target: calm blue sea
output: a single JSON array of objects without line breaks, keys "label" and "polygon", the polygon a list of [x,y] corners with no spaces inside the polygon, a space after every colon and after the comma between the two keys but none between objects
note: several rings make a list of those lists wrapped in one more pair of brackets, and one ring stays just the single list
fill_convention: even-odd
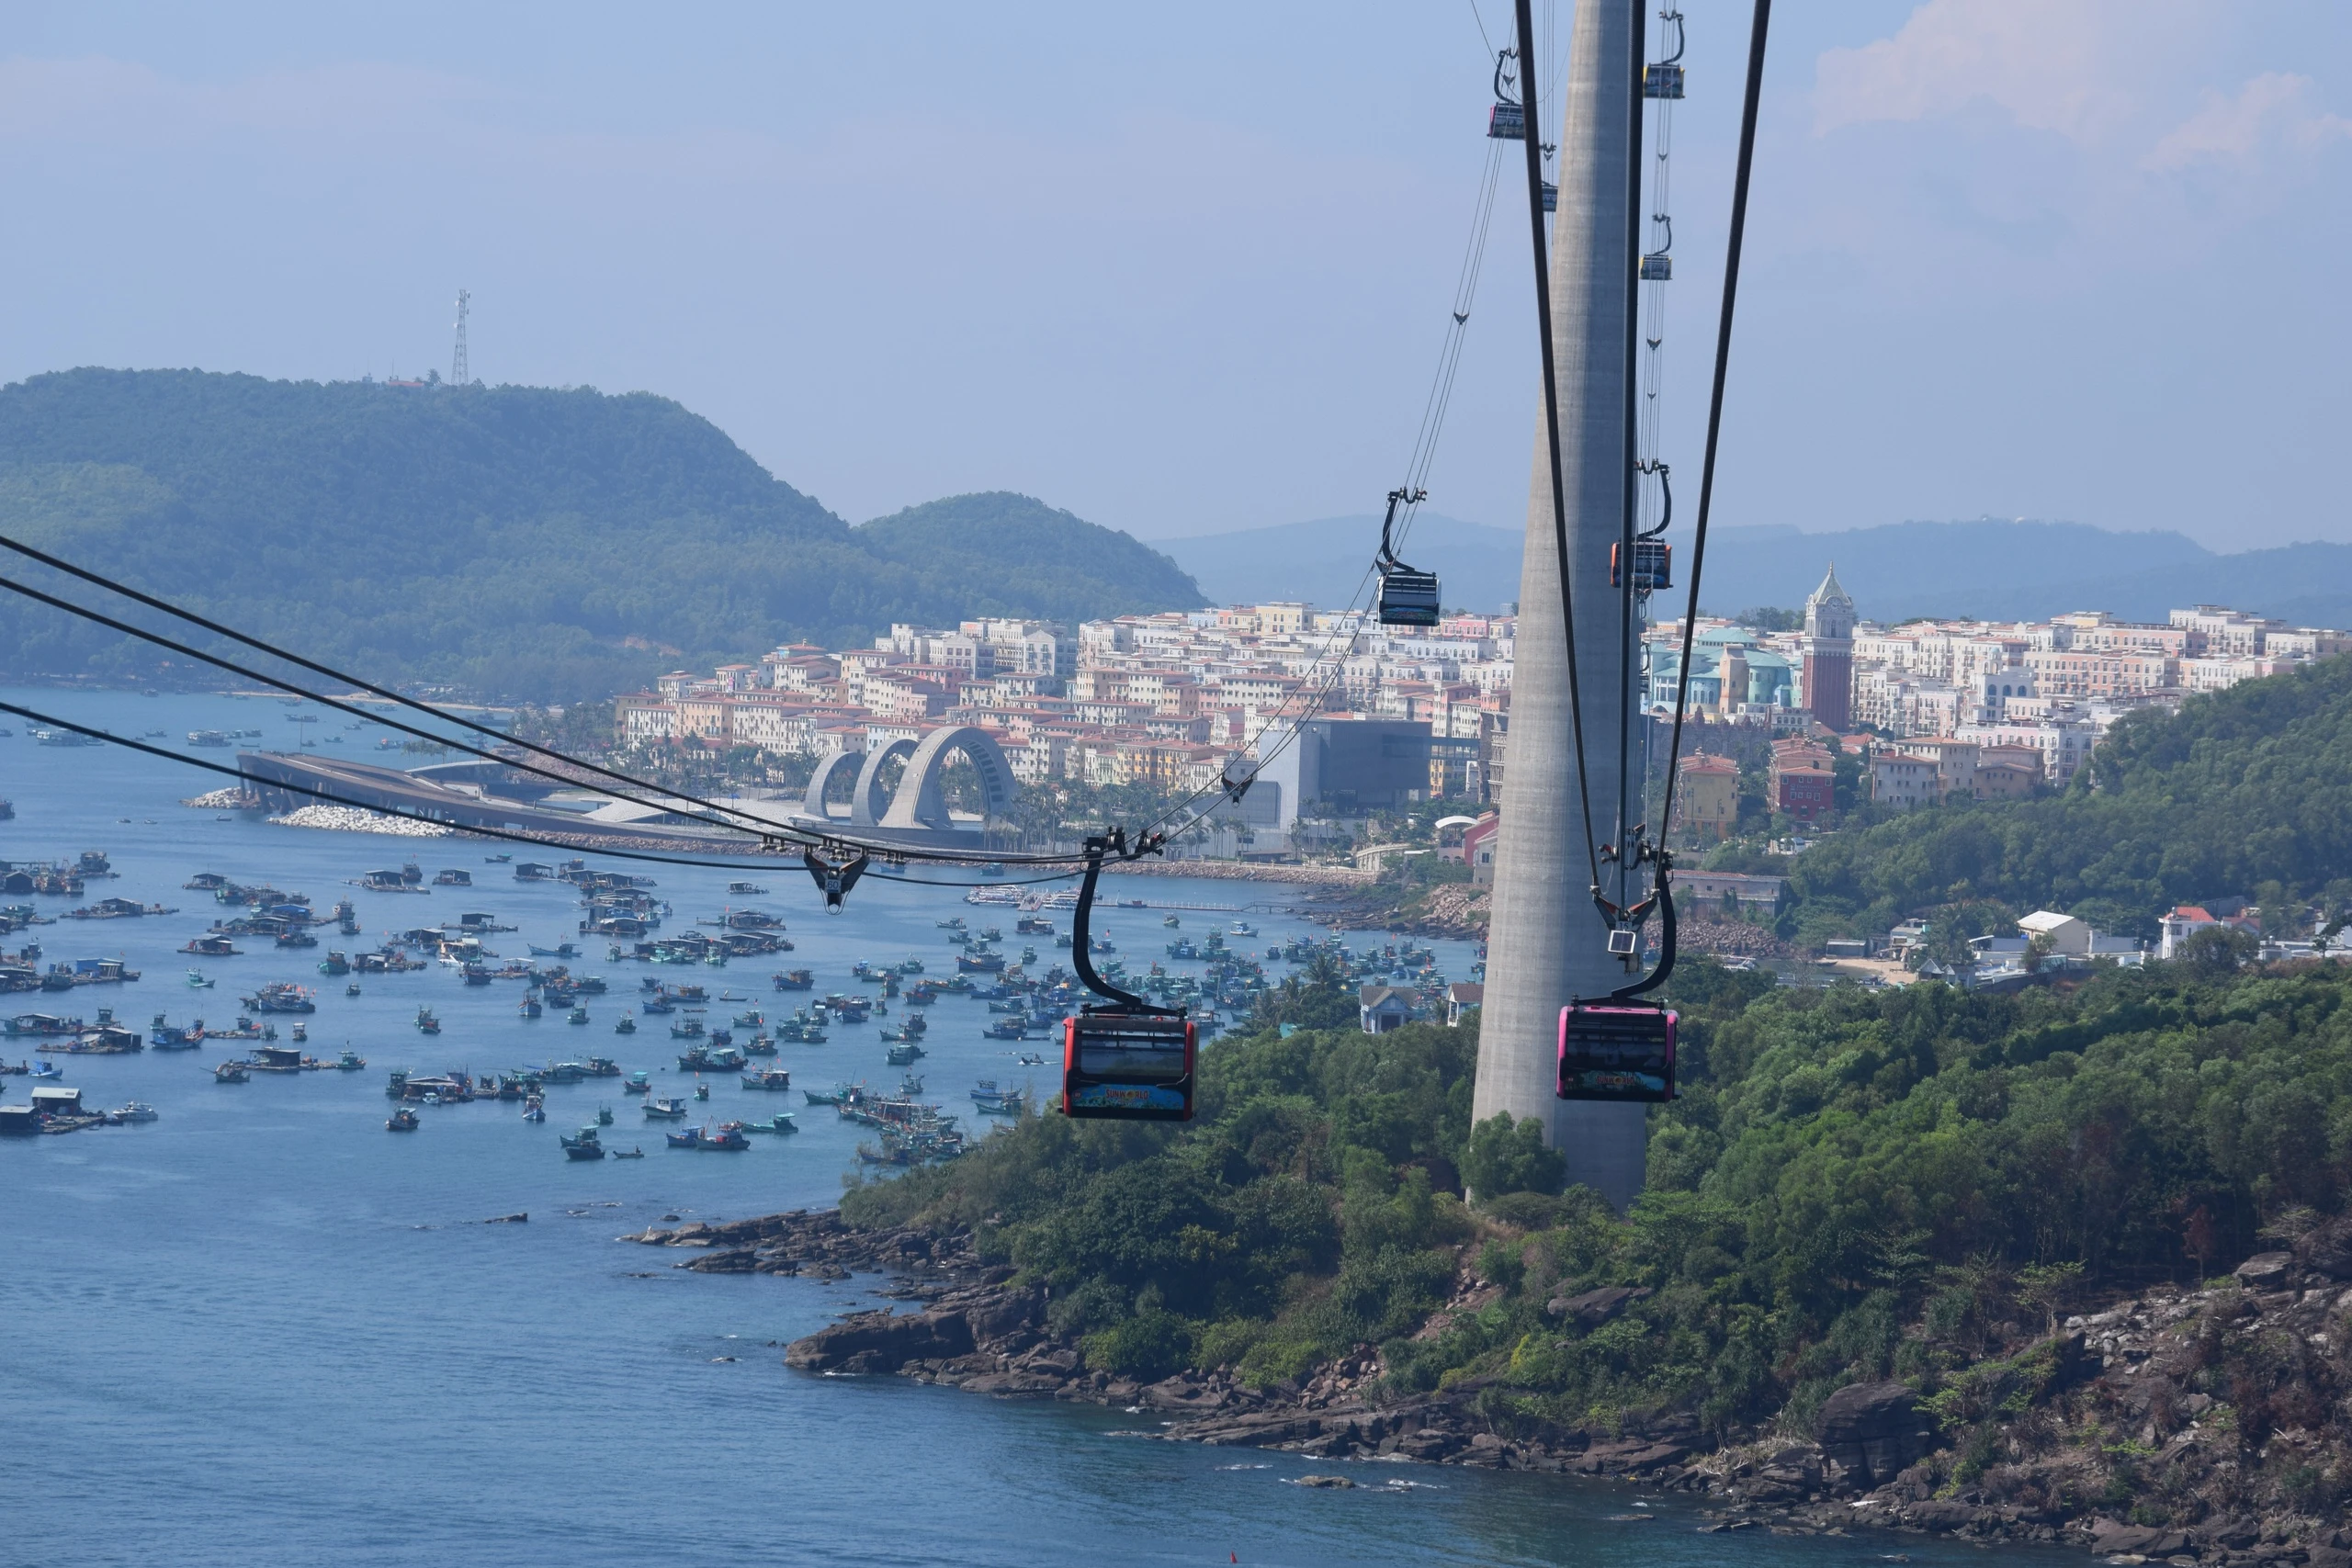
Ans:
[{"label": "calm blue sea", "polygon": [[[1908,1541],[1698,1537],[1687,1504],[1561,1480],[1386,1464],[1351,1466],[1362,1490],[1314,1492],[1284,1483],[1316,1463],[1120,1436],[1139,1418],[1091,1408],[1004,1404],[885,1379],[817,1380],[783,1368],[781,1344],[873,1299],[852,1285],[678,1273],[673,1254],[615,1242],[666,1214],[729,1218],[834,1201],[857,1138],[796,1091],[845,1078],[892,1084],[876,1024],[837,1030],[826,1046],[784,1046],[804,1132],[737,1156],[672,1151],[610,1082],[551,1089],[544,1126],[498,1101],[430,1110],[414,1135],[384,1131],[386,1069],[493,1071],[603,1052],[684,1093],[661,1019],[629,1038],[610,1032],[645,968],[594,959],[574,965],[613,983],[586,1028],[517,1016],[517,985],[466,989],[448,968],[366,978],[356,999],[314,971],[319,951],[193,962],[175,950],[224,911],[180,885],[200,870],[307,893],[320,908],[351,896],[369,935],[483,910],[522,929],[490,943],[509,955],[577,936],[568,886],[516,884],[480,843],[294,829],[179,806],[220,781],[118,749],[45,749],[1,717],[0,788],[17,814],[0,827],[0,860],[46,859],[104,848],[122,874],[88,891],[178,907],[166,918],[35,927],[48,960],[124,955],[143,978],[10,1007],[228,1023],[240,996],[272,979],[318,987],[311,1050],[357,1049],[368,1069],[216,1086],[208,1065],[242,1047],[61,1061],[94,1103],[153,1102],[158,1122],[0,1143],[0,1564],[691,1564],[1511,1563],[1868,1563],[1896,1549],[1926,1563],[1962,1553]],[[915,955],[953,970],[939,919],[980,916],[951,891],[865,883],[831,919],[798,871],[761,874],[798,948],[785,964],[663,972],[775,1005],[774,967],[811,966],[822,990],[853,988],[850,963]],[[8,699],[126,733],[258,728],[270,746],[343,732],[348,755],[370,752],[376,733],[276,701],[26,691]],[[976,1077],[1040,1078],[981,1034],[981,1006],[952,998],[935,1007],[925,1072],[933,1097],[960,1101]],[[427,872],[462,866],[481,886],[411,897],[361,893],[346,881],[413,854]],[[1227,906],[1284,897],[1262,884],[1123,880],[1118,895]],[[555,1141],[606,1103],[619,1118],[607,1145],[646,1146],[642,1162],[567,1163]],[[674,926],[720,910],[728,873],[659,868]],[[1107,911],[1100,924],[1139,967],[1169,936],[1159,911]],[[771,1113],[786,1100],[718,1082],[714,1111]],[[1307,929],[1296,918],[1251,912],[1265,942]],[[411,1021],[429,1003],[446,1032],[423,1039]],[[1471,952],[1444,944],[1447,973],[1466,977]],[[1182,915],[1188,934],[1234,916]],[[479,1223],[522,1210],[527,1224]]]}]

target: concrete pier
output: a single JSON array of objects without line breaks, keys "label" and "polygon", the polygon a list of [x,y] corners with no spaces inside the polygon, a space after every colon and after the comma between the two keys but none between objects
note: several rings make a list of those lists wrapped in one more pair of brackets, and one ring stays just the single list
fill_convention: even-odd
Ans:
[{"label": "concrete pier", "polygon": [[[1604,949],[1608,926],[1589,897],[1591,876],[1577,793],[1547,445],[1540,400],[1531,491],[1474,1116],[1482,1121],[1502,1111],[1544,1122],[1551,1144],[1566,1155],[1569,1181],[1592,1185],[1622,1209],[1640,1192],[1645,1168],[1645,1107],[1560,1101],[1555,1097],[1557,1016],[1572,997],[1605,994],[1628,977]],[[1584,0],[1577,8],[1559,134],[1559,190],[1550,257],[1552,321],[1587,762],[1594,837],[1606,842],[1618,819],[1617,744],[1634,673],[1625,668],[1618,593],[1609,584],[1611,546],[1620,539],[1627,499],[1629,340],[1635,294],[1629,264],[1634,97],[1641,67],[1635,0]]]}]

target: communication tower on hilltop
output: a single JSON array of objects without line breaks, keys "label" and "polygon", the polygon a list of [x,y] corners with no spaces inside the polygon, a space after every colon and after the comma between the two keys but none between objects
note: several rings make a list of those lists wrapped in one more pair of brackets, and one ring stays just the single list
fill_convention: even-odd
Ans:
[{"label": "communication tower on hilltop", "polygon": [[469,384],[468,348],[468,320],[470,292],[461,288],[457,296],[457,318],[455,325],[455,344],[451,378],[453,385],[462,387]]}]

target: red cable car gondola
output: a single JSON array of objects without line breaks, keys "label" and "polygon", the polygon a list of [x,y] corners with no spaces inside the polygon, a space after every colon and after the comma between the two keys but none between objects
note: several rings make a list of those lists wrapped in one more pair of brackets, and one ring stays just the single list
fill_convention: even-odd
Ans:
[{"label": "red cable car gondola", "polygon": [[1123,829],[1087,840],[1087,866],[1072,923],[1073,959],[1080,982],[1112,1005],[1084,1008],[1066,1020],[1062,1111],[1074,1118],[1190,1121],[1193,1114],[1198,1028],[1182,1010],[1165,1011],[1107,983],[1091,963],[1090,921],[1102,861],[1107,851],[1129,859],[1158,848],[1161,838],[1148,835],[1131,855],[1126,852]]},{"label": "red cable car gondola", "polygon": [[1193,1116],[1193,1089],[1197,1046],[1196,1024],[1185,1017],[1153,1012],[1133,1013],[1087,1009],[1066,1020],[1063,1112],[1073,1117],[1188,1121]]}]

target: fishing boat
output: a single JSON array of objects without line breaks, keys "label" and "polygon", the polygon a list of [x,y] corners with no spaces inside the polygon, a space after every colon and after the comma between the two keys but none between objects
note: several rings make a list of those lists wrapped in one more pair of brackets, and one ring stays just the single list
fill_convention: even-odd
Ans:
[{"label": "fishing boat", "polygon": [[535,1097],[527,1101],[522,1115],[525,1122],[542,1122],[547,1119],[543,1102]]},{"label": "fishing boat", "polygon": [[567,1023],[573,1025],[586,1025],[591,1021],[588,1009],[583,1005],[575,1005],[571,1009],[567,1017]]},{"label": "fishing boat", "polygon": [[127,1103],[120,1109],[107,1114],[107,1120],[113,1124],[153,1122],[159,1119],[159,1113],[151,1104],[134,1100]]},{"label": "fishing boat", "polygon": [[764,1033],[756,1033],[750,1038],[741,1049],[750,1057],[771,1056],[778,1055],[776,1043]]},{"label": "fishing boat", "polygon": [[356,980],[346,985],[345,995],[349,998],[355,998],[362,995],[362,988]]},{"label": "fishing boat", "polygon": [[641,1095],[650,1093],[650,1073],[640,1070],[630,1075],[622,1086],[624,1094]]},{"label": "fishing boat", "polygon": [[634,1015],[626,1010],[615,1026],[614,1032],[617,1034],[634,1034],[637,1031],[637,1023]]},{"label": "fishing boat", "polygon": [[812,971],[806,969],[796,969],[776,974],[774,977],[775,989],[781,991],[811,990],[814,983]]},{"label": "fishing boat", "polygon": [[1026,1088],[1000,1089],[994,1079],[983,1079],[969,1092],[976,1110],[984,1114],[1018,1116],[1024,1108],[1027,1093]]},{"label": "fishing boat", "polygon": [[600,1106],[597,1112],[596,1120],[598,1126],[608,1126],[614,1124],[615,1115],[609,1106]]},{"label": "fishing boat", "polygon": [[683,1099],[673,1097],[654,1097],[649,1099],[644,1108],[644,1116],[649,1119],[683,1120],[687,1113],[688,1106]]},{"label": "fishing boat", "polygon": [[610,1157],[616,1159],[641,1159],[646,1156],[641,1147],[634,1147],[628,1151],[614,1150],[610,1152]]},{"label": "fishing boat", "polygon": [[745,1150],[751,1146],[742,1124],[727,1122],[715,1129],[707,1124],[699,1128],[666,1134],[670,1146],[731,1152]]},{"label": "fishing boat", "polygon": [[570,1159],[582,1160],[600,1159],[605,1157],[605,1152],[602,1146],[598,1129],[594,1125],[582,1128],[576,1134],[560,1135],[559,1143]]},{"label": "fishing boat", "polygon": [[164,1014],[159,1012],[154,1017],[149,1029],[149,1043],[158,1051],[170,1051],[197,1049],[206,1034],[200,1019],[186,1029],[167,1025]]},{"label": "fishing boat", "polygon": [[213,981],[196,969],[189,969],[187,973],[187,984],[193,988],[212,988],[214,985]]},{"label": "fishing boat", "polygon": [[298,1021],[291,1026],[290,1038],[292,1042],[299,1043],[307,1042],[307,1028],[305,1023]]},{"label": "fishing boat", "polygon": [[696,1131],[690,1129],[685,1131],[668,1133],[665,1136],[666,1145],[671,1147],[691,1149],[695,1147],[698,1140]]},{"label": "fishing boat", "polygon": [[355,1071],[364,1069],[367,1065],[366,1059],[358,1055],[354,1050],[346,1048],[340,1055],[334,1065],[339,1071]]},{"label": "fishing boat", "polygon": [[526,1019],[537,1019],[542,1016],[543,1007],[537,995],[526,995],[520,1005],[520,1015]]},{"label": "fishing boat", "polygon": [[670,1025],[669,1032],[673,1039],[688,1040],[702,1038],[706,1032],[702,1021],[690,1017]]},{"label": "fishing boat", "polygon": [[789,1134],[799,1131],[792,1112],[784,1111],[763,1120],[752,1120],[741,1123],[742,1131],[748,1134]]},{"label": "fishing boat", "polygon": [[791,1083],[789,1070],[781,1068],[766,1068],[756,1072],[743,1074],[740,1081],[744,1089],[769,1091],[788,1090]]},{"label": "fishing boat", "polygon": [[1024,1040],[1027,1036],[1027,1022],[1024,1017],[1005,1017],[995,1021],[983,1031],[984,1037],[998,1040]]},{"label": "fishing boat", "polygon": [[420,1119],[413,1109],[404,1104],[396,1108],[385,1123],[387,1130],[396,1132],[407,1132],[418,1130],[421,1123]]},{"label": "fishing boat", "polygon": [[64,1071],[58,1065],[45,1059],[36,1058],[30,1077],[36,1079],[62,1079]]},{"label": "fishing boat", "polygon": [[429,1035],[437,1035],[441,1031],[441,1024],[429,1007],[421,1007],[415,1020],[415,1026],[420,1032]]},{"label": "fishing boat", "polygon": [[1236,920],[1229,925],[1226,934],[1236,937],[1253,938],[1259,934],[1258,929],[1247,921]]},{"label": "fishing boat", "polygon": [[217,1064],[213,1070],[216,1082],[227,1084],[243,1084],[250,1081],[250,1074],[246,1064],[241,1061],[232,1060]]},{"label": "fishing boat", "polygon": [[744,897],[760,897],[766,896],[769,889],[748,881],[736,881],[729,883],[728,891],[730,895]]},{"label": "fishing boat", "polygon": [[886,1055],[888,1064],[894,1066],[907,1066],[927,1054],[920,1044],[910,1042],[890,1046]]},{"label": "fishing boat", "polygon": [[831,1090],[803,1089],[806,1103],[812,1106],[821,1105],[839,1106],[846,1103],[854,1097],[863,1092],[862,1087],[838,1083]]}]

